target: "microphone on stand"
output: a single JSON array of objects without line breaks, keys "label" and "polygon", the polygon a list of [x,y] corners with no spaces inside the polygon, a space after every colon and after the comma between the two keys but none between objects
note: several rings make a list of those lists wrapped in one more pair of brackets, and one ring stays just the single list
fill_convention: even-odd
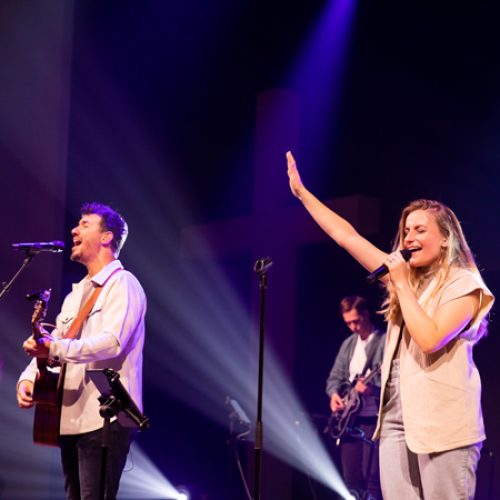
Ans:
[{"label": "microphone on stand", "polygon": [[14,251],[24,250],[28,252],[36,253],[44,251],[49,252],[55,253],[59,253],[63,251],[65,246],[64,242],[60,241],[52,241],[50,242],[33,242],[17,243],[13,243],[11,246]]},{"label": "microphone on stand", "polygon": [[[376,280],[380,279],[388,273],[389,271],[386,265],[382,264],[381,266],[367,276],[366,280],[370,284],[374,283]],[[403,257],[404,261],[409,261],[412,253],[420,249],[403,249],[399,251]]]}]

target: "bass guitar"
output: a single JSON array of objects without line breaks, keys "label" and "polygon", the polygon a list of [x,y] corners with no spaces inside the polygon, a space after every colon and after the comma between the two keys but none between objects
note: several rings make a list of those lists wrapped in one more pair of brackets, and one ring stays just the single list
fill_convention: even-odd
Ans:
[{"label": "bass guitar", "polygon": [[[335,439],[339,442],[340,438],[347,432],[352,431],[352,423],[356,415],[361,409],[362,405],[362,401],[360,393],[355,388],[356,383],[360,377],[356,376],[349,388],[345,393],[342,398],[344,405],[343,409],[332,413],[329,419],[326,431]],[[368,384],[377,374],[381,368],[381,364],[377,363],[372,369],[368,375],[363,380],[363,384]]]},{"label": "bass guitar", "polygon": [[[57,446],[57,441],[59,434],[61,400],[62,402],[62,385],[64,369],[57,364],[45,358],[36,358],[39,375],[35,382],[33,394],[33,400],[35,404],[35,411],[33,433],[34,443],[52,446]],[[34,310],[31,321],[33,338],[37,340],[47,335],[41,324],[46,315],[48,302],[52,291],[48,289],[27,296],[27,300],[35,300]]]}]

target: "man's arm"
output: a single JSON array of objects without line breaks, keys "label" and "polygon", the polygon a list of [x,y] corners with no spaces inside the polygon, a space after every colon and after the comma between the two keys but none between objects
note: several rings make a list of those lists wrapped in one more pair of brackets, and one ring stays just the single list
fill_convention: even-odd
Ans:
[{"label": "man's arm", "polygon": [[88,363],[117,357],[136,330],[137,326],[143,319],[146,307],[146,301],[144,293],[138,281],[129,273],[122,272],[110,286],[101,311],[102,319],[100,331],[82,339],[67,339],[43,338],[36,342],[32,339],[28,339],[23,346],[29,355],[37,357],[47,357],[61,362],[82,363]]},{"label": "man's arm", "polygon": [[344,405],[340,393],[342,387],[349,383],[349,363],[350,337],[342,343],[326,382],[326,392],[330,399],[330,407],[332,411],[337,411],[345,406]]},{"label": "man's arm", "polygon": [[348,220],[345,219],[324,204],[303,185],[295,160],[291,152],[287,152],[286,156],[288,169],[289,183],[292,194],[300,200],[305,208],[320,227],[339,245],[343,248],[366,269],[371,272],[377,268],[386,259],[388,254],[379,249],[365,238],[361,236]]},{"label": "man's arm", "polygon": [[120,272],[108,291],[102,309],[98,314],[102,315],[101,328],[99,332],[93,332],[91,336],[79,339],[62,339],[52,342],[50,348],[50,357],[61,361],[77,363],[87,363],[118,357],[136,331],[139,324],[144,318],[146,307],[146,302],[144,291],[135,277],[127,272]]}]

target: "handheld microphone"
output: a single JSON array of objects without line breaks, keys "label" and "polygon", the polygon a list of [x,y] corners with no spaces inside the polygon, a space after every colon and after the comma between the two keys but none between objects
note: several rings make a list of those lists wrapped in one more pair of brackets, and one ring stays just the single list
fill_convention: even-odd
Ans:
[{"label": "handheld microphone", "polygon": [[[389,271],[386,265],[382,264],[381,266],[367,276],[366,280],[370,284],[374,283],[377,280],[381,278],[386,275]],[[403,257],[404,261],[409,261],[412,253],[419,249],[402,249],[400,252]]]},{"label": "handheld microphone", "polygon": [[273,264],[273,262],[270,257],[266,257],[257,260],[254,266],[254,271],[257,273],[265,273]]},{"label": "handheld microphone", "polygon": [[15,243],[11,244],[13,251],[25,250],[25,251],[37,253],[43,251],[49,252],[56,253],[62,252],[65,246],[64,242],[60,241],[53,241],[49,242],[37,242]]}]

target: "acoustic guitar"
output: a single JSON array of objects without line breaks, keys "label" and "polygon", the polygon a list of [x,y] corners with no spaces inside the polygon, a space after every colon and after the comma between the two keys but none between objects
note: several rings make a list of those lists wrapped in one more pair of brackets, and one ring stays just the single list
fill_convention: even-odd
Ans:
[{"label": "acoustic guitar", "polygon": [[[46,358],[37,358],[37,365],[39,372],[39,376],[35,382],[33,396],[33,400],[35,404],[35,411],[33,433],[34,443],[51,446],[56,446],[59,433],[61,404],[62,400],[62,388],[64,373],[64,367]],[[35,300],[34,310],[31,321],[33,338],[37,340],[46,335],[41,324],[46,315],[47,306],[50,298],[51,290],[47,289],[27,296],[27,300]]]}]

